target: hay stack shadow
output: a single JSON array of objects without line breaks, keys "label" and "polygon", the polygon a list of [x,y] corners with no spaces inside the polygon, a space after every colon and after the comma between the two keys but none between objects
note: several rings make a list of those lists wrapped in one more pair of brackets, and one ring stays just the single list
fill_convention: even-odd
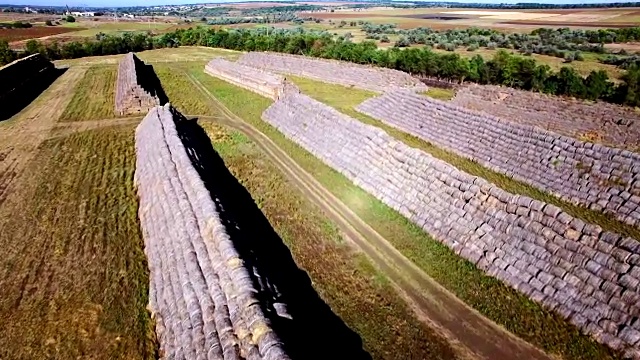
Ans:
[{"label": "hay stack shadow", "polygon": [[313,287],[310,279],[306,272],[298,268],[289,250],[254,201],[249,193],[228,170],[223,160],[212,146],[210,138],[194,119],[188,120],[176,112],[174,116],[178,133],[194,166],[202,179],[220,213],[220,217],[239,253],[249,267],[256,266],[269,282],[268,286],[275,287],[282,294],[281,301],[286,304],[292,319],[278,317],[268,300],[262,299],[263,309],[268,318],[272,321],[272,326],[285,345],[285,349],[292,359],[371,359],[370,355],[362,348],[362,341],[359,335],[351,330],[330,308],[319,296]]},{"label": "hay stack shadow", "polygon": [[157,97],[159,101],[159,105],[164,105],[169,101],[160,81],[151,64],[146,64],[136,56],[134,54],[133,58],[135,65],[137,81],[140,86],[153,97]]},{"label": "hay stack shadow", "polygon": [[44,71],[40,74],[35,76],[11,91],[5,94],[0,94],[0,121],[9,119],[24,109],[52,84],[59,77],[67,71],[67,68],[56,68],[51,65],[51,68]]}]

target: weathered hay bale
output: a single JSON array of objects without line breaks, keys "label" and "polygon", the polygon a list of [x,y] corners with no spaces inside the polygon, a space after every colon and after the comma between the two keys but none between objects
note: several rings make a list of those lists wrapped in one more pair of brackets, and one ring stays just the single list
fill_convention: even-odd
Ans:
[{"label": "weathered hay bale", "polygon": [[595,210],[602,210],[631,225],[640,225],[640,155],[624,150],[611,148],[562,136],[534,126],[516,123],[402,90],[396,90],[368,100],[359,105],[357,110],[404,131],[477,162],[489,168],[553,194],[567,201],[583,205]]},{"label": "weathered hay bale", "polygon": [[271,327],[271,323],[262,310],[263,302],[278,305],[279,313],[271,316],[286,316],[286,306],[270,288],[254,283],[254,278],[261,278],[259,269],[247,267],[228,235],[215,204],[193,165],[177,132],[173,109],[168,105],[152,108],[136,130],[136,165],[135,182],[140,201],[139,214],[150,272],[150,307],[156,319],[158,336],[162,352],[166,358],[208,359],[288,359],[280,340]]},{"label": "weathered hay bale", "polygon": [[283,94],[290,91],[299,92],[299,89],[293,84],[287,81],[283,76],[275,74],[256,68],[242,65],[238,63],[225,60],[221,58],[215,58],[208,63],[205,67],[205,72],[211,75],[269,98],[276,100]]},{"label": "weathered hay bale", "polygon": [[363,89],[382,92],[396,87],[426,90],[426,86],[419,80],[406,73],[396,70],[356,64],[333,60],[318,59],[302,56],[273,53],[251,52],[245,54],[240,58],[239,63],[257,68],[311,78],[316,80],[348,86],[352,86]]},{"label": "weathered hay bale", "polygon": [[631,108],[600,101],[590,102],[583,100],[552,96],[544,94],[505,87],[486,85],[467,85],[460,89],[452,101],[453,103],[473,110],[482,111],[492,115],[501,117],[512,122],[540,127],[563,135],[636,151],[640,142],[640,113]]},{"label": "weathered hay bale", "polygon": [[627,352],[628,357],[640,359],[640,323],[636,320],[640,313],[640,244],[636,239],[625,238],[573,217],[554,206],[530,198],[509,193],[479,177],[472,176],[422,151],[396,140],[380,129],[348,117],[327,106],[301,94],[287,94],[263,112],[263,119],[278,129],[287,137],[318,157],[374,196],[396,210],[481,269],[561,315],[602,343]]},{"label": "weathered hay bale", "polygon": [[141,113],[145,113],[155,106],[163,104],[157,90],[147,85],[149,83],[146,78],[150,76],[150,69],[132,53],[128,53],[120,60],[116,85],[115,112],[119,115],[124,115]]}]

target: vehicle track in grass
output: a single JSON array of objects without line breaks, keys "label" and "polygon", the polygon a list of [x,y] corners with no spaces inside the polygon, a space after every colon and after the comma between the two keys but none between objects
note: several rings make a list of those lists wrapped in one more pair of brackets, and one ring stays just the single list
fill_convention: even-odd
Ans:
[{"label": "vehicle track in grass", "polygon": [[553,359],[549,355],[510,333],[465,304],[426,274],[397,250],[383,237],[360,218],[300,166],[285,152],[267,136],[237,116],[209,92],[203,84],[190,74],[184,72],[196,88],[206,96],[211,106],[220,116],[206,116],[190,115],[204,121],[211,121],[227,126],[243,133],[258,145],[275,165],[315,204],[336,224],[343,233],[345,238],[370,258],[373,262],[389,279],[421,319],[448,339],[460,358],[491,359],[523,358],[528,359]]}]

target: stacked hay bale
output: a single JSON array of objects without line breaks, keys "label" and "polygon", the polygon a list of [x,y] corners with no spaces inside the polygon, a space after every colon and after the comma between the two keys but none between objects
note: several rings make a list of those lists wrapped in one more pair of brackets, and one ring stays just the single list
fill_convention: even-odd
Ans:
[{"label": "stacked hay bale", "polygon": [[278,129],[286,136],[343,174],[356,184],[399,212],[478,267],[560,314],[599,341],[626,352],[628,357],[640,359],[640,323],[636,320],[640,315],[640,242],[609,232],[571,216],[555,206],[507,192],[481,178],[469,175],[444,162],[394,139],[382,130],[348,117],[321,103],[301,94],[287,94],[264,112],[263,119]]},{"label": "stacked hay bale", "polygon": [[432,143],[471,159],[493,170],[527,183],[569,201],[586,206],[598,211],[602,210],[631,225],[640,225],[640,154],[581,141],[544,130],[534,126],[516,123],[402,90],[395,90],[364,102],[356,108],[361,112]]},{"label": "stacked hay bale", "polygon": [[34,54],[15,61],[0,68],[0,101],[9,101],[10,96],[19,93],[21,89],[28,86],[33,82],[44,76],[54,69],[54,65],[40,54]]},{"label": "stacked hay bale", "polygon": [[127,53],[121,60],[119,64],[116,88],[115,111],[119,116],[144,113],[161,103],[159,98],[154,91],[144,88],[142,78],[147,70],[144,63],[140,60],[132,53]]},{"label": "stacked hay bale", "polygon": [[306,77],[326,82],[355,87],[373,91],[383,92],[389,89],[398,87],[419,90],[426,90],[426,86],[419,80],[406,73],[395,70],[355,64],[341,61],[318,59],[302,56],[271,53],[250,52],[242,56],[239,61],[241,64],[272,71]]},{"label": "stacked hay bale", "polygon": [[210,61],[205,67],[205,72],[211,75],[269,98],[276,100],[284,93],[290,91],[299,92],[296,86],[290,83],[282,76],[252,67],[242,65],[238,63],[225,60],[221,58],[217,58]]},{"label": "stacked hay bale", "polygon": [[[228,235],[217,208],[192,162],[177,132],[173,109],[168,105],[152,108],[138,127],[136,133],[136,153],[137,157],[135,181],[140,200],[139,214],[150,271],[150,307],[156,319],[157,332],[163,356],[170,359],[289,359],[271,325],[273,317],[289,318],[286,305],[280,302],[277,292],[257,268],[247,266],[237,250],[233,240]],[[263,309],[270,309],[269,318]]]},{"label": "stacked hay bale", "polygon": [[632,108],[599,101],[595,102],[552,96],[544,94],[505,87],[486,85],[466,85],[457,91],[452,103],[474,110],[482,111],[505,119],[514,122],[541,127],[568,136],[578,138],[591,139],[615,147],[622,147],[635,150],[640,142],[640,114]]}]

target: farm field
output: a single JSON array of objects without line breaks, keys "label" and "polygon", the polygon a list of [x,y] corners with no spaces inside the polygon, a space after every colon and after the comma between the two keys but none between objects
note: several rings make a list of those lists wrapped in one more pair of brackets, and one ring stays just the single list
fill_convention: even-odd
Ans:
[{"label": "farm field", "polygon": [[[139,58],[152,65],[170,102],[204,131],[220,159],[250,198],[247,208],[257,207],[301,269],[305,271],[321,299],[355,335],[352,346],[364,348],[375,359],[455,359],[520,357],[530,359],[616,359],[620,356],[579,331],[564,318],[484,272],[402,215],[278,131],[262,114],[275,102],[204,73],[203,66],[215,56],[238,60],[240,52],[198,47],[184,47],[139,52]],[[138,199],[133,179],[136,160],[134,130],[142,116],[116,117],[114,113],[117,66],[123,55],[56,61],[56,66],[69,68],[49,89],[14,118],[0,123],[0,246],[0,293],[0,320],[9,329],[0,336],[0,358],[90,357],[95,358],[156,358],[159,352],[149,300],[149,279],[138,215]],[[640,238],[640,230],[605,215],[563,201],[357,112],[354,107],[377,94],[294,76],[287,76],[304,94],[366,124],[377,127],[401,143],[420,149],[463,171],[481,177],[514,194],[522,194],[560,208],[575,217],[630,238]],[[454,93],[432,88],[424,94],[447,101]],[[334,337],[310,325],[307,336],[322,339]]]},{"label": "farm field", "polygon": [[[238,101],[242,93],[244,99],[258,96],[231,86],[209,76],[195,68],[189,71],[217,97],[231,109],[239,114],[247,121],[268,136],[281,147],[341,201],[345,203],[350,209],[388,240],[409,259],[437,281],[473,307],[517,335],[549,352],[562,355],[567,358],[608,358],[607,351],[579,334],[576,330],[572,330],[561,320],[543,310],[491,278],[483,275],[467,262],[460,259],[440,243],[434,240],[395,211],[383,204],[311,155],[283,137],[278,131],[261,121],[258,115],[260,111],[247,108],[246,101]],[[334,87],[328,86],[317,89],[338,97],[347,102]],[[348,97],[354,100],[367,98],[365,93],[361,95],[357,91]],[[535,330],[539,326],[543,326],[545,331]]]},{"label": "farm field", "polygon": [[167,29],[175,25],[171,23],[159,22],[143,22],[121,21],[116,22],[112,21],[83,21],[75,23],[66,23],[61,26],[73,29],[79,27],[85,28],[72,34],[72,35],[80,37],[93,37],[99,33],[102,33],[114,35],[126,32],[147,31],[159,31]]},{"label": "farm field", "polygon": [[333,12],[311,12],[302,14],[326,20],[340,21],[361,20],[376,23],[396,23],[401,28],[430,27],[436,29],[443,29],[464,28],[473,26],[499,29],[506,31],[528,31],[541,26],[557,27],[596,28],[638,26],[634,20],[640,11],[636,8],[611,9],[521,10],[478,10],[447,8],[403,9],[382,8],[382,9],[371,8],[354,10],[350,9],[340,10]]},{"label": "farm field", "polygon": [[[147,310],[148,274],[137,216],[137,199],[132,182],[135,160],[133,136],[138,118],[112,118],[113,84],[116,66],[95,64],[70,67],[65,74],[26,109],[15,117],[1,124],[0,148],[9,152],[17,143],[32,142],[24,151],[24,171],[14,168],[1,174],[16,177],[11,187],[6,188],[7,200],[0,203],[0,241],[4,250],[0,266],[1,279],[0,316],[5,330],[0,337],[2,359],[89,356],[96,359],[155,358],[157,354],[152,321]],[[218,113],[186,77],[172,76],[193,63],[158,64],[158,73],[168,94],[180,109],[210,115],[200,121],[229,169],[247,189],[281,238],[289,247],[298,265],[308,273],[322,298],[362,340],[364,348],[375,358],[393,359],[420,358],[450,359],[459,357],[454,345],[419,318],[383,274],[363,255],[353,251],[345,235],[292,185],[251,140],[234,130],[215,124]],[[259,109],[269,104],[266,100],[255,99],[249,109]],[[49,101],[56,95],[60,97],[56,105]],[[24,134],[18,139],[11,131]],[[28,135],[42,140],[37,144]],[[152,51],[150,57],[161,56]]]},{"label": "farm field", "polygon": [[67,35],[76,32],[81,32],[82,28],[67,28],[60,26],[34,26],[30,28],[6,29],[0,29],[0,40],[5,40],[8,42],[14,42],[24,40],[46,37],[54,35],[67,34]]}]

